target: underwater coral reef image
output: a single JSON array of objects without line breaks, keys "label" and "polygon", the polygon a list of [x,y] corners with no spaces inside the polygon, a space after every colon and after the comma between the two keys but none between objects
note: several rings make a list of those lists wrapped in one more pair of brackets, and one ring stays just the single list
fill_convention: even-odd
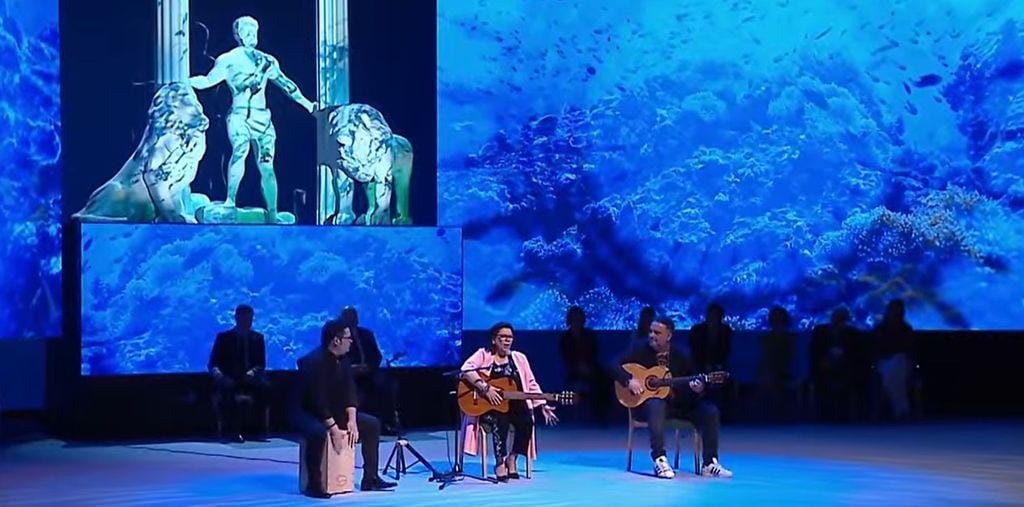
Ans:
[{"label": "underwater coral reef image", "polygon": [[61,280],[61,129],[59,75],[59,46],[57,0],[22,1],[0,0],[0,143],[0,287],[0,339],[54,337],[61,334],[62,301]]},{"label": "underwater coral reef image", "polygon": [[392,366],[414,367],[457,364],[460,356],[462,317],[462,275],[461,238],[458,229],[428,228],[329,228],[298,226],[196,226],[165,224],[82,224],[82,374],[87,375],[131,374],[205,371],[215,334],[233,327],[234,307],[245,302],[255,308],[254,329],[265,335],[268,369],[294,369],[296,360],[319,344],[321,325],[337,317],[342,307],[350,304],[359,310],[360,325],[375,331],[385,362],[393,358]]},{"label": "underwater coral reef image", "polygon": [[565,307],[578,303],[598,329],[630,329],[641,306],[649,304],[686,326],[700,319],[709,301],[723,303],[729,324],[738,329],[764,328],[771,305],[786,306],[801,329],[823,320],[837,305],[847,305],[860,325],[872,325],[890,297],[906,300],[908,321],[918,329],[1018,329],[1024,316],[1024,3],[989,0],[894,0],[877,4],[851,0],[538,2],[532,1],[438,2],[439,224],[464,227],[466,329],[483,329],[500,317],[523,328],[548,329],[564,326]]}]

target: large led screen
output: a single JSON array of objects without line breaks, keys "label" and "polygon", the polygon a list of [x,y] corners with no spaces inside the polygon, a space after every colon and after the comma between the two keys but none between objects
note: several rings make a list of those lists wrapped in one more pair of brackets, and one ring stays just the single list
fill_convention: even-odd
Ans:
[{"label": "large led screen", "polygon": [[0,150],[0,249],[0,339],[11,338],[53,337],[60,335],[62,299],[61,282],[61,135],[59,46],[57,0],[0,0]]},{"label": "large led screen", "polygon": [[[132,2],[102,0],[63,3],[64,33],[75,40],[65,52],[67,95],[65,111],[68,122],[70,179],[66,188],[67,215],[84,222],[175,222],[211,224],[434,225],[436,171],[433,3],[411,9],[388,8],[383,3],[342,0],[143,0]],[[419,69],[409,61],[429,59],[427,79],[415,79]]]},{"label": "large led screen", "polygon": [[374,331],[384,358],[392,367],[454,365],[460,358],[462,315],[462,273],[461,240],[459,229],[431,228],[343,228],[264,226],[196,226],[152,224],[82,224],[82,374],[91,375],[193,372],[205,371],[216,333],[232,329],[235,306],[246,303],[255,309],[254,329],[265,336],[268,369],[293,369],[298,358],[319,345],[321,326],[337,316],[344,306],[353,306],[359,311],[360,325]]},{"label": "large led screen", "polygon": [[464,227],[467,328],[482,329],[500,317],[525,328],[560,328],[567,305],[581,304],[597,328],[630,328],[640,307],[649,304],[687,324],[700,319],[708,302],[721,301],[737,329],[763,327],[771,305],[786,306],[802,327],[824,318],[837,305],[848,305],[859,323],[871,324],[890,297],[904,298],[912,326],[935,329],[1019,329],[1024,313],[1024,3],[1003,1],[909,0],[876,3],[841,0],[792,0],[763,2],[633,1],[544,2],[504,0],[438,3],[439,224]]}]

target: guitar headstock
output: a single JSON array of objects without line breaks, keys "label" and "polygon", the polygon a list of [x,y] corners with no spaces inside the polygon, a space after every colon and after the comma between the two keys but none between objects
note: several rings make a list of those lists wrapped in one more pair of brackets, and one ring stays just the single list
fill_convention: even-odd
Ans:
[{"label": "guitar headstock", "polygon": [[576,400],[576,394],[571,391],[563,391],[560,393],[556,393],[552,395],[552,401],[559,404],[564,405],[574,405]]},{"label": "guitar headstock", "polygon": [[705,373],[703,379],[705,383],[718,384],[724,383],[729,377],[729,373],[725,371],[717,371],[713,372]]}]

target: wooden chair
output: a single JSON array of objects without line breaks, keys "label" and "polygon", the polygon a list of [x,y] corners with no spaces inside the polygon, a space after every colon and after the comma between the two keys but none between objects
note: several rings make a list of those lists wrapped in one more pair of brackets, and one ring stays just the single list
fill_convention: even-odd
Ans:
[{"label": "wooden chair", "polygon": [[[216,392],[212,396],[212,401],[216,428],[217,438],[223,438],[224,414],[219,398]],[[247,405],[252,406],[255,402],[254,398],[249,394],[242,392],[233,394],[235,406]],[[270,425],[270,402],[264,408],[260,423],[262,432],[265,436],[269,435]]]},{"label": "wooden chair", "polygon": [[[700,476],[701,470],[702,440],[698,430],[690,421],[680,419],[668,418],[666,421],[666,429],[674,430],[675,455],[673,468],[678,470],[681,451],[681,432],[685,430],[692,431],[692,435],[694,444],[694,473]],[[648,422],[636,420],[633,416],[633,410],[629,408],[629,423],[627,441],[627,455],[626,470],[631,472],[632,468],[634,430],[649,428]]]},{"label": "wooden chair", "polygon": [[[488,461],[487,457],[488,453],[488,434],[482,424],[477,424],[477,436],[479,444],[479,453],[481,461],[481,477],[488,478]],[[536,453],[535,439],[531,437],[528,454],[525,456],[526,464],[526,468],[525,477],[528,479],[532,478],[532,467],[533,461],[529,456]],[[513,429],[510,433],[510,437],[514,431]]]}]

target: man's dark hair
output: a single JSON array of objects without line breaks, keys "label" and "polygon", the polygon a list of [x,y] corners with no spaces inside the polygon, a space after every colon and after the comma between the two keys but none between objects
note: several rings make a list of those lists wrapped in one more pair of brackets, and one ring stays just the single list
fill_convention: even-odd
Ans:
[{"label": "man's dark hair", "polygon": [[244,314],[253,315],[254,311],[253,307],[247,304],[241,304],[236,307],[235,312],[237,314]]},{"label": "man's dark hair", "polygon": [[574,315],[580,315],[585,323],[586,317],[586,313],[579,305],[574,305],[569,307],[567,311],[566,318],[566,326],[571,326],[571,322]]},{"label": "man's dark hair", "polygon": [[321,338],[321,346],[327,347],[334,338],[342,335],[345,328],[339,321],[333,320],[328,322],[322,327]]},{"label": "man's dark hair", "polygon": [[726,315],[724,307],[720,303],[716,302],[712,302],[707,308],[706,313],[709,314],[713,313],[719,317],[717,318],[723,319]]},{"label": "man's dark hair", "polygon": [[788,327],[790,323],[790,316],[787,310],[783,306],[776,305],[771,308],[769,312],[768,320],[770,324],[777,319],[781,319],[782,325]]},{"label": "man's dark hair", "polygon": [[670,334],[675,331],[674,321],[670,318],[666,316],[660,316],[655,318],[653,322],[660,323],[664,325],[668,330]]},{"label": "man's dark hair", "polygon": [[511,323],[505,322],[499,322],[495,324],[490,328],[490,336],[492,340],[497,336],[499,331],[504,328],[508,328],[514,332],[514,329]]}]

